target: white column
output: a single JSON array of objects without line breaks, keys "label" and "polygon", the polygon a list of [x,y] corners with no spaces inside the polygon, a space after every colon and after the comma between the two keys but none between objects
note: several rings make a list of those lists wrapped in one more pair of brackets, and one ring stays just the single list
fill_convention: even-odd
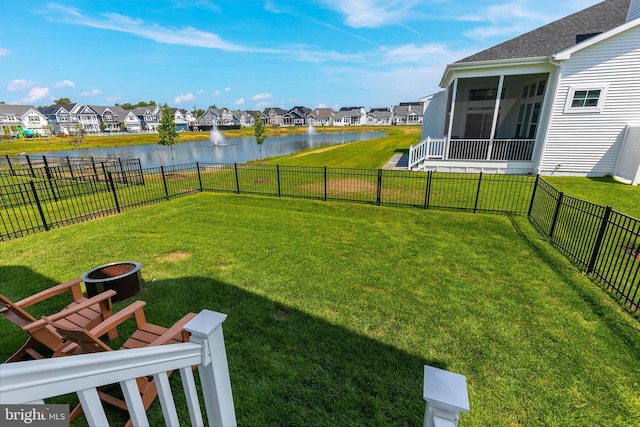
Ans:
[{"label": "white column", "polygon": [[499,112],[501,98],[501,94],[503,89],[504,81],[504,75],[500,75],[499,84],[498,86],[492,122],[492,126],[490,136],[490,140],[487,155],[487,160],[491,160],[492,147],[495,136],[496,131]]},{"label": "white column", "polygon": [[455,78],[454,80],[452,92],[452,100],[450,109],[449,114],[449,123],[447,135],[446,140],[446,145],[443,159],[448,159],[449,155],[449,150],[452,131],[453,124],[454,120],[454,114],[455,110],[457,93],[458,83],[459,78]]},{"label": "white column", "polygon": [[227,315],[203,309],[199,314],[185,325],[184,329],[192,334],[189,341],[203,345],[203,362],[198,367],[209,426],[237,426],[223,334],[222,325]]}]

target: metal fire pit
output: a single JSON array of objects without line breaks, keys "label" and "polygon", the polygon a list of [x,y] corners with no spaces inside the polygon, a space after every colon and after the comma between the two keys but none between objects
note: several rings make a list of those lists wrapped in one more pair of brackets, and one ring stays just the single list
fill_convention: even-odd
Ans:
[{"label": "metal fire pit", "polygon": [[140,270],[142,264],[132,261],[124,261],[122,262],[115,262],[97,267],[84,273],[81,277],[85,284],[88,297],[92,297],[106,290],[112,290],[116,291],[116,295],[111,300],[118,301],[136,294],[140,291],[143,283]]}]

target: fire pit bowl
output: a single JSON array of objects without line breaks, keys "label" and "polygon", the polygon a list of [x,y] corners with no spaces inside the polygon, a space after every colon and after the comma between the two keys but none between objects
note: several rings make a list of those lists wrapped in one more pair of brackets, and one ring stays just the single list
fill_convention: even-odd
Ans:
[{"label": "fire pit bowl", "polygon": [[116,262],[97,267],[84,273],[81,277],[85,284],[88,297],[92,297],[106,290],[112,290],[116,291],[116,295],[111,300],[116,301],[127,298],[139,292],[142,286],[141,267],[140,263],[132,261],[125,261],[123,262]]}]

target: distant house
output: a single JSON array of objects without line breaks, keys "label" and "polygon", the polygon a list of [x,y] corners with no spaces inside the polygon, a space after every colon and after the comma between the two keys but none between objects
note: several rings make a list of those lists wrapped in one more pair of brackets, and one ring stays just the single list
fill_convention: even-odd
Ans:
[{"label": "distant house", "polygon": [[334,126],[357,126],[366,124],[366,115],[364,107],[344,107],[334,114]]},{"label": "distant house", "polygon": [[640,9],[640,0],[606,0],[593,6],[446,66],[440,85],[445,90],[422,99],[425,107],[421,142],[410,149],[409,169],[425,170],[514,173],[539,173],[545,175],[615,176],[630,183],[640,183]]},{"label": "distant house", "polygon": [[19,133],[19,128],[26,129],[33,132],[35,135],[44,136],[50,134],[50,127],[48,124],[47,117],[43,114],[35,107],[31,105],[20,105],[0,104],[0,127],[4,136],[9,137]]},{"label": "distant house", "polygon": [[77,103],[71,103],[69,104],[59,104],[39,109],[39,111],[47,117],[48,124],[51,128],[53,133],[58,134],[70,134],[74,132],[78,120],[75,114],[83,107]]},{"label": "distant house", "polygon": [[317,108],[310,111],[308,115],[308,122],[313,126],[333,126],[334,121],[333,120],[335,113],[332,108]]},{"label": "distant house", "polygon": [[178,131],[185,131],[189,130],[190,124],[189,118],[193,115],[187,110],[176,108],[169,108],[173,114],[177,132]]},{"label": "distant house", "polygon": [[105,106],[89,106],[98,116],[100,123],[101,130],[105,132],[118,132],[123,130],[121,126],[127,114],[126,110],[119,106],[113,106],[109,107]]},{"label": "distant house", "polygon": [[392,108],[392,120],[394,125],[417,125],[422,124],[423,118],[423,108],[421,102],[401,102],[399,105]]},{"label": "distant house", "polygon": [[162,114],[162,110],[160,106],[154,105],[156,106],[137,107],[131,111],[137,116],[140,121],[143,130],[153,132],[157,131]]},{"label": "distant house", "polygon": [[232,111],[233,114],[237,119],[241,127],[253,127],[255,124],[255,118],[257,111],[253,111],[249,110],[245,111],[238,110],[236,111]]},{"label": "distant house", "polygon": [[380,125],[391,125],[393,116],[391,110],[385,107],[380,108],[371,108],[367,115],[367,125],[375,126]]},{"label": "distant house", "polygon": [[266,109],[266,110],[260,114],[264,125],[279,126],[283,125],[283,120],[284,116],[288,111],[275,107]]},{"label": "distant house", "polygon": [[143,128],[143,124],[141,119],[136,115],[134,111],[126,111],[126,114],[123,120],[125,127],[127,132],[136,133],[142,132]]},{"label": "distant house", "polygon": [[210,130],[216,127],[240,127],[240,120],[234,113],[226,109],[214,108],[210,108],[198,118],[197,125],[200,130]]},{"label": "distant house", "polygon": [[308,116],[311,111],[309,108],[301,106],[295,106],[285,113],[283,116],[282,124],[285,126],[306,126],[307,124]]}]

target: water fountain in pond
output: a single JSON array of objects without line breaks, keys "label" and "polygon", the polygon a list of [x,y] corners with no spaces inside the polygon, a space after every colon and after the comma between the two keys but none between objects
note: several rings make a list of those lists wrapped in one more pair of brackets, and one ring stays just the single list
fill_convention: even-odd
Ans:
[{"label": "water fountain in pond", "polygon": [[316,130],[315,129],[311,123],[309,123],[307,130],[307,134],[312,135],[316,134]]},{"label": "water fountain in pond", "polygon": [[210,132],[209,139],[215,146],[219,145],[224,142],[224,137],[218,129],[216,124],[214,124],[212,129]]}]

